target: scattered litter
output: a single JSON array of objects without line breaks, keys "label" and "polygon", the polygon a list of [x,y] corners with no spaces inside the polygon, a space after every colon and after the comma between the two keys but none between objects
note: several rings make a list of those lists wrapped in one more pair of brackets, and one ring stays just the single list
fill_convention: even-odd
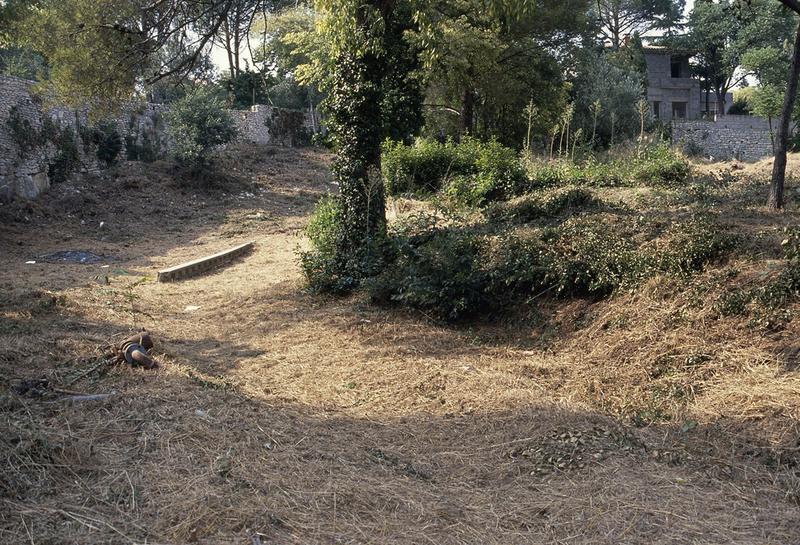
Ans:
[{"label": "scattered litter", "polygon": [[102,220],[99,224],[99,228],[103,228],[105,224],[104,220],[103,222]]},{"label": "scattered litter", "polygon": [[24,263],[29,264],[36,264],[36,261],[30,260],[32,261],[27,261]]},{"label": "scattered litter", "polygon": [[149,333],[145,331],[125,339],[120,345],[120,349],[117,353],[117,360],[123,360],[133,366],[141,366],[147,369],[152,369],[159,366],[158,362],[149,356],[148,352],[154,345]]},{"label": "scattered litter", "polygon": [[200,306],[190,305],[189,305],[185,307],[184,312],[193,312],[198,310],[203,307]]},{"label": "scattered litter", "polygon": [[83,264],[92,264],[112,259],[105,256],[98,255],[91,252],[80,250],[66,250],[40,256],[43,261],[50,263],[61,263],[65,262]]},{"label": "scattered litter", "polygon": [[102,265],[101,268],[109,268],[109,265]]}]

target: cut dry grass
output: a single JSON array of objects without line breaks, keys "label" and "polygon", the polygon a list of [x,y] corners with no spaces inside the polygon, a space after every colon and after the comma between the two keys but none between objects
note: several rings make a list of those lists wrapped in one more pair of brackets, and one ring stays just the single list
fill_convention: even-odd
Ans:
[{"label": "cut dry grass", "polygon": [[[295,259],[300,229],[315,200],[327,191],[327,157],[316,152],[246,148],[237,166],[251,189],[192,193],[138,165],[127,167],[116,180],[60,187],[37,203],[2,210],[0,248],[8,265],[0,274],[0,364],[3,390],[0,418],[0,543],[208,543],[300,543],[573,543],[688,543],[784,544],[796,542],[800,525],[800,381],[796,323],[791,320],[775,331],[749,325],[747,317],[721,317],[712,304],[728,281],[713,269],[685,284],[665,277],[602,302],[541,297],[535,309],[519,309],[519,315],[453,328],[410,313],[384,311],[367,305],[361,297],[326,299],[304,294]],[[117,393],[106,400],[72,404],[10,392],[17,379],[44,377],[61,387],[91,367],[109,342],[142,326],[152,331],[163,367],[157,373],[120,366],[90,372],[68,386],[80,393]],[[257,251],[216,274],[172,284],[152,283],[155,270],[255,238]],[[110,265],[24,265],[38,255],[62,249],[84,249],[117,257]],[[766,253],[777,258],[780,232],[754,201],[732,223],[764,232]],[[723,267],[741,270],[735,281],[747,282],[759,261],[737,256]],[[120,209],[143,206],[144,222],[99,205],[113,201]],[[611,196],[647,208],[649,201],[628,193]],[[70,195],[91,200],[63,208]],[[680,211],[679,195],[665,193],[675,210]],[[775,223],[797,221],[792,208]],[[647,213],[671,213],[660,204]]]}]

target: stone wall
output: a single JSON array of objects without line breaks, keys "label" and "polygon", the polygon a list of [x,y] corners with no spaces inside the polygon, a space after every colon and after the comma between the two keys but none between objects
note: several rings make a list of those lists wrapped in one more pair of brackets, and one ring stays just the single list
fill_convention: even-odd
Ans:
[{"label": "stone wall", "polygon": [[[672,120],[672,141],[687,150],[718,160],[735,159],[743,161],[754,161],[773,155],[772,142],[768,120],[751,116],[728,115],[720,117],[715,121],[698,120],[686,121]],[[773,128],[777,122],[773,119]]]},{"label": "stone wall", "polygon": [[[29,92],[32,82],[14,77],[0,77],[0,201],[18,197],[29,199],[34,198],[49,188],[48,165],[56,152],[52,145],[38,147],[24,152],[20,149],[8,124],[11,111],[15,108],[21,119],[29,123],[33,130],[40,130],[43,122],[42,104]],[[47,113],[59,126],[74,125],[81,114],[65,109],[50,109]]]},{"label": "stone wall", "polygon": [[[40,130],[47,115],[60,128],[70,127],[77,132],[78,125],[87,126],[86,111],[57,108],[46,108],[32,91],[33,82],[17,78],[0,76],[0,201],[7,201],[14,198],[33,199],[50,187],[48,168],[58,151],[51,143],[23,152],[19,147],[8,122],[12,108],[16,108],[22,118],[31,124],[33,130]],[[124,144],[120,157],[129,159],[150,160],[167,153],[169,144],[164,117],[166,106],[159,104],[140,103],[129,106],[114,120]],[[273,116],[273,108],[265,105],[257,105],[246,111],[228,110],[238,127],[238,140],[263,144],[295,145],[297,141],[284,138],[276,139],[271,136],[268,122]],[[78,145],[81,165],[80,170],[85,172],[98,169],[100,165],[93,153],[86,153],[83,145]],[[313,114],[304,113],[304,128],[312,135],[320,122]]]}]

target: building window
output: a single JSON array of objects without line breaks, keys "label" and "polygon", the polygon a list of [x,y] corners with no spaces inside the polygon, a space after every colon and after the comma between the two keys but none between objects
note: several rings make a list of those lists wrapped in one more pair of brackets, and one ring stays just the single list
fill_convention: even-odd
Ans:
[{"label": "building window", "polygon": [[659,101],[653,101],[652,104],[653,111],[653,115],[655,119],[660,119],[661,117],[660,112],[660,108],[661,102]]},{"label": "building window", "polygon": [[687,115],[687,102],[672,102],[672,119],[686,119]]},{"label": "building window", "polygon": [[677,58],[671,57],[671,78],[678,78],[682,77],[682,62],[681,58]]}]

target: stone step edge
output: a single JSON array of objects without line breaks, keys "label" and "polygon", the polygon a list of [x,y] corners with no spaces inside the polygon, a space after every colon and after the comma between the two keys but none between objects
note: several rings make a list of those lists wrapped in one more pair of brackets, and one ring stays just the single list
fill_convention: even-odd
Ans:
[{"label": "stone step edge", "polygon": [[167,282],[189,278],[203,274],[248,252],[254,248],[254,240],[235,247],[218,253],[157,271],[157,282]]}]

